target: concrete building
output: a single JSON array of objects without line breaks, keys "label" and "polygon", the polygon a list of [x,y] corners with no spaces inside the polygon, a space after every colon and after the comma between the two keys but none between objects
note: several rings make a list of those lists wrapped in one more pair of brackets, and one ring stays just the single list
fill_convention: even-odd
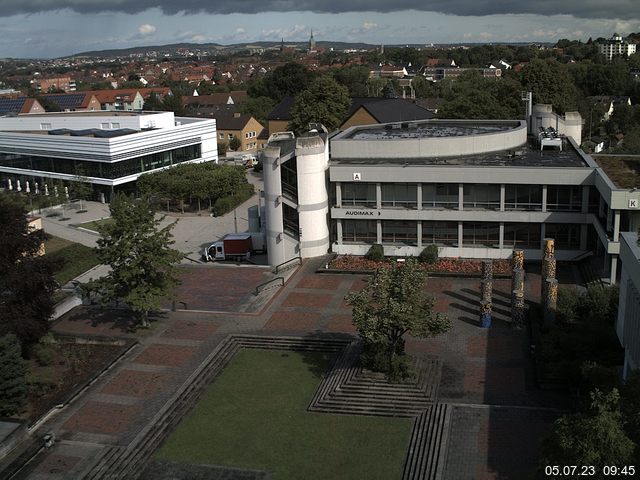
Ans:
[{"label": "concrete building", "polygon": [[108,198],[115,189],[132,189],[141,174],[167,168],[181,163],[217,161],[216,120],[177,117],[171,112],[103,112],[97,111],[37,114],[0,118],[0,183],[4,185],[10,180],[39,182],[41,188],[54,180],[71,181],[78,175],[86,176],[96,192],[103,192]]},{"label": "concrete building", "polygon": [[636,53],[636,43],[630,43],[624,39],[621,35],[614,33],[612,37],[604,43],[599,43],[598,45],[599,53],[605,56],[609,61],[615,56],[630,56]]},{"label": "concrete building", "polygon": [[616,325],[618,337],[625,351],[625,357],[623,375],[626,378],[631,370],[640,368],[640,246],[638,242],[638,234],[634,232],[625,232],[621,234],[620,251],[620,257],[622,265],[621,272],[618,314]]},{"label": "concrete building", "polygon": [[[426,245],[437,244],[441,256],[475,258],[508,258],[514,248],[524,249],[527,259],[540,259],[543,238],[556,238],[556,255],[559,260],[576,260],[593,253],[601,257],[606,274],[616,281],[620,231],[637,229],[640,225],[640,193],[615,184],[600,165],[579,149],[581,122],[580,114],[568,112],[564,117],[554,114],[549,105],[540,105],[533,109],[529,124],[523,121],[432,120],[352,127],[328,140],[321,134],[315,134],[314,140],[272,138],[264,151],[266,210],[268,234],[280,251],[269,251],[270,263],[276,264],[298,254],[303,257],[328,252],[324,226],[328,229],[330,249],[335,253],[364,255],[374,243],[382,244],[386,255],[397,256],[418,255]],[[319,152],[330,145],[331,159],[325,166]],[[324,225],[305,224],[310,212],[315,212],[314,223],[325,218]],[[328,215],[324,217],[325,197],[329,203]]]}]

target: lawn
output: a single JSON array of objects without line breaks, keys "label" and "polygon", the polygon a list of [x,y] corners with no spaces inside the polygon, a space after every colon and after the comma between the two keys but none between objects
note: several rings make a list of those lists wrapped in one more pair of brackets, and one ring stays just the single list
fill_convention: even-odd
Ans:
[{"label": "lawn", "polygon": [[99,264],[98,258],[92,248],[78,243],[71,242],[61,238],[49,235],[45,243],[45,253],[47,257],[62,260],[62,266],[60,270],[56,272],[55,278],[58,283],[63,285],[86,271]]},{"label": "lawn", "polygon": [[88,222],[83,223],[76,226],[78,226],[98,233],[98,226],[99,226],[112,222],[112,218],[105,218],[107,219],[96,220]]},{"label": "lawn", "polygon": [[335,415],[306,412],[307,408],[320,380],[315,372],[327,370],[330,362],[320,354],[243,349],[239,352],[232,362],[205,393],[192,412],[185,417],[156,455],[163,460],[265,470],[272,472],[274,480],[297,479],[313,480],[340,479],[387,479],[401,478],[413,420],[362,416]]}]

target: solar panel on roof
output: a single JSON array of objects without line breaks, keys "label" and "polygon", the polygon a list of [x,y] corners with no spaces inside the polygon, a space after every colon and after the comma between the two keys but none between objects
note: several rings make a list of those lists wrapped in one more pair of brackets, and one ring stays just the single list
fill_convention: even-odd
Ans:
[{"label": "solar panel on roof", "polygon": [[19,112],[22,108],[27,98],[18,98],[16,99],[0,99],[0,113],[15,112]]},{"label": "solar panel on roof", "polygon": [[79,107],[82,103],[86,95],[82,93],[73,93],[71,94],[63,94],[47,95],[43,95],[43,98],[56,104],[63,109],[71,109]]}]

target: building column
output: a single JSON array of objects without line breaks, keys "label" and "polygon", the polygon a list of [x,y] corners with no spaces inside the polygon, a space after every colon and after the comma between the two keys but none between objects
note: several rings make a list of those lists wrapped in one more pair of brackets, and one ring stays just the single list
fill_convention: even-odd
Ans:
[{"label": "building column", "polygon": [[458,222],[458,248],[460,248],[460,250],[463,246],[463,222]]},{"label": "building column", "polygon": [[581,224],[580,227],[580,250],[585,251],[587,248],[588,224]]},{"label": "building column", "polygon": [[423,184],[419,183],[417,185],[417,208],[418,210],[422,210],[422,185]]},{"label": "building column", "polygon": [[499,225],[499,249],[502,250],[504,245],[504,222],[500,222]]},{"label": "building column", "polygon": [[613,232],[613,240],[614,242],[618,242],[619,240],[620,226],[620,218],[621,214],[620,210],[616,210],[614,211]]},{"label": "building column", "polygon": [[339,208],[343,207],[342,206],[342,195],[341,182],[336,182],[336,206]]},{"label": "building column", "polygon": [[544,240],[546,236],[546,225],[545,223],[541,223],[540,226],[541,231],[540,232],[541,237],[540,238],[540,249],[542,250],[544,247]]},{"label": "building column", "polygon": [[343,219],[337,219],[336,224],[336,226],[337,244],[341,245],[343,242],[342,220]]},{"label": "building column", "polygon": [[382,208],[381,202],[382,203],[381,183],[376,183],[376,206],[377,210]]},{"label": "building column", "polygon": [[599,195],[599,203],[598,214],[599,218],[602,218],[604,215],[604,200],[602,196],[603,195]]},{"label": "building column", "polygon": [[417,245],[419,248],[422,247],[422,221],[418,220],[416,223],[417,229]]},{"label": "building column", "polygon": [[588,213],[589,203],[589,196],[590,188],[588,185],[584,185],[582,189],[582,198],[581,213]]},{"label": "building column", "polygon": [[617,267],[618,255],[611,255],[610,279],[610,285],[615,285],[616,283],[617,271]]},{"label": "building column", "polygon": [[[501,184],[500,187],[500,211],[502,212],[506,211],[505,210],[506,189],[505,184]],[[503,224],[501,224],[501,228],[503,228]]]},{"label": "building column", "polygon": [[381,244],[382,244],[382,227],[381,220],[377,220],[376,223],[376,235],[377,233],[376,243]]},{"label": "building column", "polygon": [[[547,185],[542,185],[542,212],[547,212]],[[544,239],[544,235],[543,233],[543,237]]]},{"label": "building column", "polygon": [[458,202],[458,210],[461,211],[463,210],[463,202],[464,188],[464,184],[460,183],[458,186],[458,197],[459,195]]}]

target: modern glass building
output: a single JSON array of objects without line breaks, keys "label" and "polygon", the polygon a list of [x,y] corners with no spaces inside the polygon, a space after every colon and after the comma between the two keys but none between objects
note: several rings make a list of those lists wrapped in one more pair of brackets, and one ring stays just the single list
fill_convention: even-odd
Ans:
[{"label": "modern glass building", "polygon": [[43,187],[48,181],[59,180],[73,181],[80,175],[87,178],[97,191],[101,191],[109,197],[114,189],[132,185],[141,174],[189,162],[217,161],[216,124],[214,119],[176,118],[172,112],[66,112],[62,113],[34,114],[0,118],[0,176],[3,186],[10,180],[17,180],[37,182]]}]

